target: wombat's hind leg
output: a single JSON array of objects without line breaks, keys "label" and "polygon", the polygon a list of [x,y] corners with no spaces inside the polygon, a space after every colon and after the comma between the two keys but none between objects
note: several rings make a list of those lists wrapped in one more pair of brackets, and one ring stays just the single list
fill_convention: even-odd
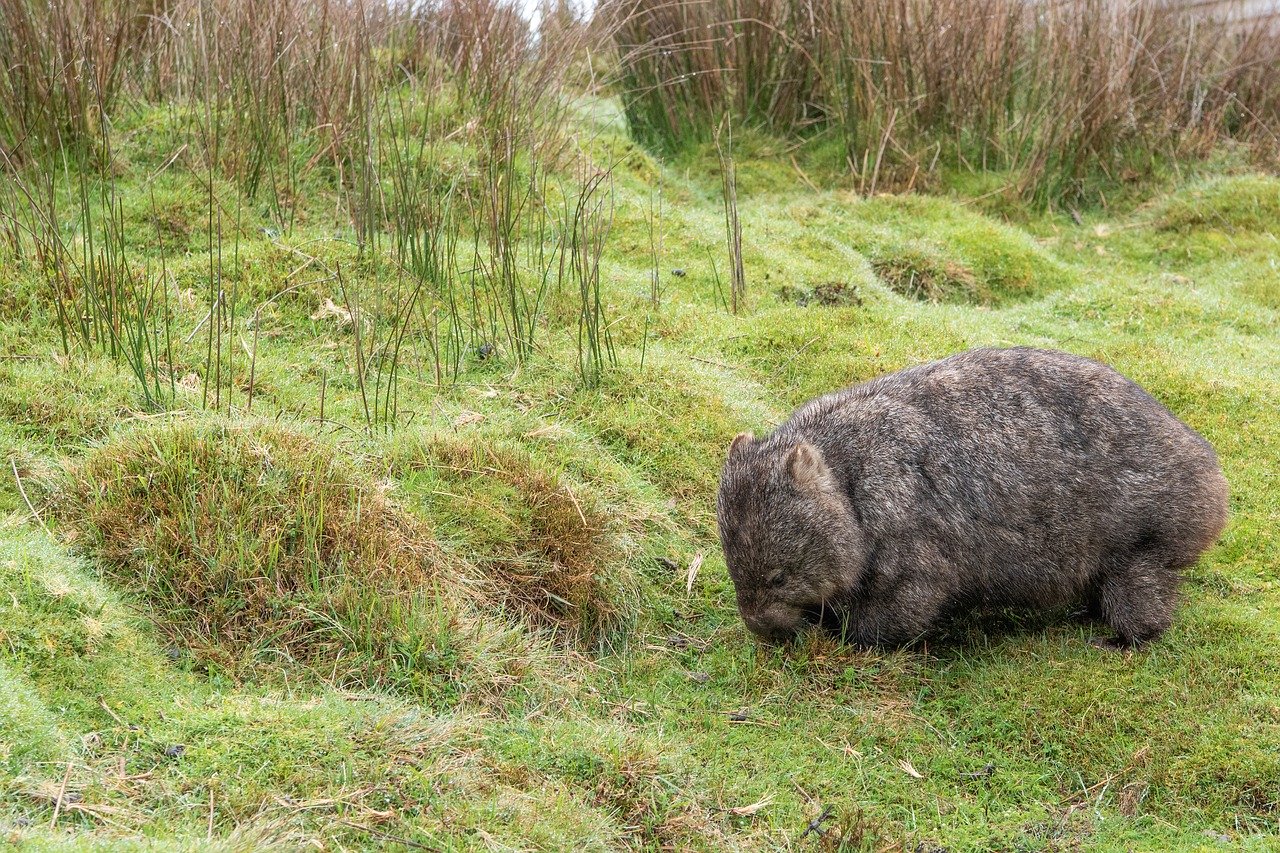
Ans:
[{"label": "wombat's hind leg", "polygon": [[1116,633],[1115,637],[1094,644],[1114,650],[1128,649],[1158,638],[1169,627],[1176,604],[1177,570],[1166,565],[1155,552],[1148,551],[1138,555],[1114,559],[1099,584],[1098,603],[1103,619]]}]

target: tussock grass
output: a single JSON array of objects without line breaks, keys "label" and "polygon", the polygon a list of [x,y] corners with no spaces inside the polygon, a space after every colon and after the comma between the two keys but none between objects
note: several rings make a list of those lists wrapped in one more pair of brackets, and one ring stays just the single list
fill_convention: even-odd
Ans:
[{"label": "tussock grass", "polygon": [[533,626],[557,628],[582,641],[605,640],[612,631],[633,621],[639,606],[637,584],[626,563],[627,549],[616,524],[606,514],[592,489],[573,483],[519,446],[469,429],[453,434],[412,433],[398,440],[389,460],[391,473],[403,481],[423,516],[438,520],[440,535],[455,540],[455,547],[482,572],[484,588],[479,594]]},{"label": "tussock grass", "polygon": [[1154,207],[1150,215],[1158,228],[1169,231],[1212,230],[1230,233],[1247,232],[1275,235],[1280,234],[1280,180],[1256,175],[1245,175],[1213,178],[1200,182],[1181,190]]},{"label": "tussock grass", "polygon": [[430,695],[450,695],[460,662],[459,604],[446,591],[453,570],[426,527],[397,509],[378,486],[347,465],[331,444],[305,432],[264,422],[181,421],[140,428],[112,438],[75,467],[64,513],[82,548],[93,554],[115,582],[147,603],[155,621],[179,643],[214,666],[237,673],[253,662],[270,665],[276,656],[301,661],[337,683],[391,684]]},{"label": "tussock grass", "polygon": [[892,289],[915,298],[935,301],[960,300],[987,305],[1038,296],[1079,280],[1070,271],[1027,235],[948,200],[909,196],[868,200],[860,205],[850,219],[850,233],[843,236],[870,257],[873,268]]},{"label": "tussock grass", "polygon": [[[589,836],[582,823],[593,812],[586,800],[561,808],[544,772],[521,775],[499,756],[485,756],[486,718],[480,713],[435,711],[382,694],[306,688],[295,680],[283,692],[206,680],[186,652],[175,648],[106,584],[90,576],[86,565],[41,533],[5,527],[0,542],[0,579],[8,593],[0,604],[0,686],[0,821],[6,844],[33,848],[144,849],[288,850],[315,844],[376,844],[381,831],[429,845],[445,844],[452,831],[491,828],[504,810],[521,805],[526,828],[537,827],[552,846]],[[56,830],[48,829],[54,804],[61,790],[68,792]],[[394,817],[405,802],[431,803],[411,818]],[[537,722],[526,721],[531,736],[543,737]],[[144,835],[161,836],[144,845]]]},{"label": "tussock grass", "polygon": [[941,259],[926,247],[908,244],[895,253],[877,259],[871,263],[877,274],[895,291],[909,297],[929,301],[944,301],[953,300],[984,303],[992,300],[990,289],[981,286],[972,270],[958,261]]}]

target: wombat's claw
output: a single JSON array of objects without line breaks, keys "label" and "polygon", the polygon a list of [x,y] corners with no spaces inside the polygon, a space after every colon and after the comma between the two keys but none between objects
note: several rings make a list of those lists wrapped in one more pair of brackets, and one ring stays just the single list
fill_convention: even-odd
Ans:
[{"label": "wombat's claw", "polygon": [[1115,652],[1124,652],[1132,650],[1133,644],[1120,636],[1110,637],[1094,636],[1089,640],[1089,644],[1103,650]]}]

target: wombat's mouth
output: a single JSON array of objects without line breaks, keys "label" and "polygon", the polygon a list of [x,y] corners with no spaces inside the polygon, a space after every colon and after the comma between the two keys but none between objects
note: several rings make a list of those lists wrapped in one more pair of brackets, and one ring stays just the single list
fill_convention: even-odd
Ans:
[{"label": "wombat's mouth", "polygon": [[836,609],[827,603],[803,609],[802,614],[807,624],[825,631],[836,633],[842,632],[844,628],[844,620]]}]

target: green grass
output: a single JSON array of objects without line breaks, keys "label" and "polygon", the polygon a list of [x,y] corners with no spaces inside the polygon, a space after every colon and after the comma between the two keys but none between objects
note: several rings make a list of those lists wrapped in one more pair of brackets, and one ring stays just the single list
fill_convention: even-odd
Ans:
[{"label": "green grass", "polygon": [[[259,315],[253,416],[245,414],[248,356],[238,349],[232,415],[200,413],[200,385],[180,382],[172,412],[148,412],[130,374],[100,357],[63,359],[40,271],[6,261],[10,292],[0,303],[0,697],[0,839],[27,847],[295,848],[314,843],[329,848],[566,849],[1270,850],[1280,843],[1280,488],[1272,464],[1280,439],[1280,180],[1257,175],[1210,176],[1117,211],[1087,210],[1082,221],[1028,211],[1000,221],[967,196],[858,198],[843,190],[813,191],[769,151],[739,163],[748,307],[731,317],[716,298],[716,273],[728,284],[716,178],[707,164],[660,165],[626,141],[597,104],[590,148],[615,169],[617,210],[601,273],[620,364],[590,390],[576,376],[575,313],[551,297],[537,351],[523,367],[468,351],[458,385],[438,387],[424,341],[405,347],[397,431],[367,433],[352,365],[352,329],[318,309],[340,294],[297,253],[357,267],[356,251],[322,194],[286,237],[246,227],[233,270],[246,306],[273,300]],[[738,619],[714,528],[714,492],[725,448],[738,430],[767,431],[809,396],[975,345],[1048,345],[1104,359],[1142,383],[1218,447],[1232,490],[1232,520],[1222,542],[1191,571],[1173,631],[1146,652],[1105,656],[1086,644],[1094,626],[1026,615],[965,621],[920,649],[867,653],[812,637],[785,652],[756,646]],[[130,137],[119,177],[129,235],[140,252],[164,252],[179,292],[203,293],[204,250],[198,178],[175,167],[156,188],[165,228],[156,248],[143,182],[167,154],[141,134]],[[172,301],[178,379],[203,368],[203,336],[183,344],[208,307],[183,296]],[[661,177],[664,199],[660,305],[649,305],[649,202]],[[829,807],[820,840],[804,829]]]}]

